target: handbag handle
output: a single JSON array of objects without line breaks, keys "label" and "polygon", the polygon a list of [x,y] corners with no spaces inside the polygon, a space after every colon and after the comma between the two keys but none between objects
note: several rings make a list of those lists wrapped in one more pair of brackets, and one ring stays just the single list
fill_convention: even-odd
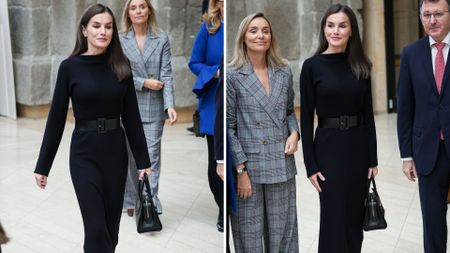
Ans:
[{"label": "handbag handle", "polygon": [[373,191],[378,195],[377,189],[375,181],[373,174],[370,179],[368,181],[368,186],[367,184],[368,190],[369,192],[370,190],[370,186],[372,183],[373,187]]},{"label": "handbag handle", "polygon": [[150,186],[148,176],[145,172],[144,175],[144,179],[138,181],[138,186],[139,192],[138,192],[140,200],[142,197],[142,193],[144,189],[144,185],[145,186],[145,190],[149,197],[149,200],[152,206],[154,206],[153,199],[153,195],[152,195]]}]

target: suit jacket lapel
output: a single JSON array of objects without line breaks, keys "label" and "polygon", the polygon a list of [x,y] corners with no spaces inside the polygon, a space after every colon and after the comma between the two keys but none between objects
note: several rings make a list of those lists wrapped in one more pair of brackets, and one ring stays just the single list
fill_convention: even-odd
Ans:
[{"label": "suit jacket lapel", "polygon": [[283,81],[286,81],[282,78],[281,73],[281,71],[277,69],[277,70],[270,68],[269,71],[270,95],[269,93],[270,104],[273,108],[274,110],[277,103],[283,87]]},{"label": "suit jacket lapel", "polygon": [[154,52],[158,45],[160,41],[157,38],[159,37],[156,35],[152,32],[151,32],[147,34],[146,39],[144,43],[144,52],[143,56],[144,62],[146,62]]},{"label": "suit jacket lapel", "polygon": [[425,68],[425,72],[430,80],[430,82],[428,82],[432,85],[432,89],[437,97],[439,94],[437,90],[436,83],[433,70],[433,66],[431,54],[431,48],[429,42],[429,38],[427,37],[423,40],[424,42],[424,50],[422,50],[423,54],[423,59],[425,59],[425,65],[424,63]]},{"label": "suit jacket lapel", "polygon": [[129,47],[132,52],[133,58],[141,57],[142,55],[142,54],[138,46],[137,41],[135,37],[135,34],[133,30],[130,30],[127,34],[126,39],[127,37]]},{"label": "suit jacket lapel", "polygon": [[[241,73],[245,75],[246,77],[242,82],[243,87],[252,95],[261,106],[268,115],[278,127],[281,127],[281,123],[273,112],[276,102],[271,93],[276,92],[279,97],[280,88],[276,88],[272,91],[271,89],[269,96],[266,95],[262,85],[256,74],[250,64],[248,64],[241,69]],[[269,72],[269,81],[271,85],[270,87],[272,90],[274,86],[280,86],[274,83],[276,78],[273,76],[271,79],[270,74],[270,69]]]},{"label": "suit jacket lapel", "polygon": [[147,73],[144,63],[144,59],[142,54],[139,48],[133,29],[131,29],[127,34],[126,36],[128,47],[130,51],[128,57],[135,62],[135,63],[142,73]]}]

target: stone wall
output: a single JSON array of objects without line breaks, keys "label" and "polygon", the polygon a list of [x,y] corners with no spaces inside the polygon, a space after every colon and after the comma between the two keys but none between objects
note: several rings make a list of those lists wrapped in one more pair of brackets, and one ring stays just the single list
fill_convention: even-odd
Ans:
[{"label": "stone wall", "polygon": [[303,61],[313,55],[318,45],[318,39],[320,28],[320,22],[324,13],[329,6],[334,3],[343,3],[348,5],[356,12],[360,26],[361,34],[363,29],[361,13],[362,7],[362,0],[317,0],[313,1],[305,0],[300,1],[296,0],[285,0],[281,1],[269,0],[244,0],[240,1],[227,1],[227,57],[231,58],[237,30],[242,19],[247,15],[256,12],[263,12],[269,19],[273,27],[273,32],[278,40],[282,56],[289,60],[294,76],[294,89],[296,93],[295,105],[299,105],[299,77],[301,68]]},{"label": "stone wall", "polygon": [[[125,0],[106,0],[100,1],[84,0],[8,0],[13,57],[14,73],[16,85],[16,95],[17,103],[28,106],[33,106],[49,104],[51,99],[57,72],[60,62],[70,54],[74,46],[78,21],[84,9],[89,5],[97,2],[107,5],[112,9],[119,25]],[[155,8],[159,24],[164,31],[169,33],[172,52],[172,62],[176,101],[177,107],[187,107],[196,105],[196,100],[191,90],[196,77],[188,69],[188,63],[195,36],[201,24],[201,0],[153,0],[152,3]]]}]

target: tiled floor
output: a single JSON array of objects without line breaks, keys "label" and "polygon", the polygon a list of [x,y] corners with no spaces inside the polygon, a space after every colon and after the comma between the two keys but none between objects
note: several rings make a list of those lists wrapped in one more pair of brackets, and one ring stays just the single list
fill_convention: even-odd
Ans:
[{"label": "tiled floor", "polygon": [[[30,120],[20,119],[16,121],[0,117],[0,220],[12,239],[10,243],[2,247],[3,253],[69,253],[82,252],[83,238],[83,227],[80,213],[68,170],[68,151],[73,124],[67,124],[65,133],[48,180],[47,188],[43,191],[36,186],[32,172],[36,162],[46,120]],[[223,252],[223,233],[219,233],[216,228],[218,210],[208,186],[206,169],[207,164],[206,139],[192,137],[186,130],[187,124],[180,124],[172,127],[166,126],[163,139],[162,170],[160,185],[160,198],[163,204],[164,212],[162,216],[163,230],[157,233],[137,234],[135,226],[135,221],[124,213],[122,216],[117,253],[156,252]]]},{"label": "tiled floor", "polygon": [[[0,117],[0,220],[13,240],[2,248],[6,253],[20,253],[43,252],[47,253],[82,252],[83,234],[81,219],[67,167],[70,134],[73,128],[73,124],[68,124],[66,131],[49,178],[47,189],[43,191],[36,187],[32,174],[41,140],[45,121],[26,120],[22,119],[16,121]],[[217,211],[207,183],[206,168],[206,145],[204,139],[195,138],[188,134],[185,129],[189,125],[180,124],[173,127],[166,127],[163,139],[163,171],[161,179],[161,196],[164,206],[164,214],[162,218],[164,228],[162,232],[142,235],[136,233],[134,220],[123,214],[117,253],[150,252],[222,252],[222,234],[217,232],[215,226]],[[395,115],[380,115],[376,117],[380,174],[377,178],[377,186],[386,210],[388,229],[366,233],[362,252],[367,253],[406,253],[423,252],[421,218],[417,184],[407,181],[401,171],[401,164],[397,148]],[[317,252],[319,217],[319,197],[305,176],[301,150],[296,154],[298,167],[297,186],[300,244],[300,252]]]}]

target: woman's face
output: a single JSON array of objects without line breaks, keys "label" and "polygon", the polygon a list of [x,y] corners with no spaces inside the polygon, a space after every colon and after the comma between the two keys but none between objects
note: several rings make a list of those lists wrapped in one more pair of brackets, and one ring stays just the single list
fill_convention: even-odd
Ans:
[{"label": "woman's face", "polygon": [[101,13],[92,17],[89,21],[86,27],[83,27],[82,30],[83,35],[87,38],[88,46],[88,51],[96,53],[101,53],[105,52],[111,41],[113,33],[113,19],[109,13]]},{"label": "woman's face", "polygon": [[151,15],[149,7],[146,2],[145,0],[132,0],[129,5],[128,15],[133,25],[140,24],[146,24],[149,17],[149,15]]},{"label": "woman's face", "polygon": [[352,32],[350,21],[347,15],[343,12],[339,12],[329,16],[326,21],[324,29],[324,33],[330,49],[336,52],[345,52],[345,50]]},{"label": "woman's face", "polygon": [[261,17],[257,17],[251,21],[244,36],[244,42],[247,47],[247,51],[255,53],[263,53],[265,54],[270,47],[271,41],[271,32],[269,24],[266,19]]}]

